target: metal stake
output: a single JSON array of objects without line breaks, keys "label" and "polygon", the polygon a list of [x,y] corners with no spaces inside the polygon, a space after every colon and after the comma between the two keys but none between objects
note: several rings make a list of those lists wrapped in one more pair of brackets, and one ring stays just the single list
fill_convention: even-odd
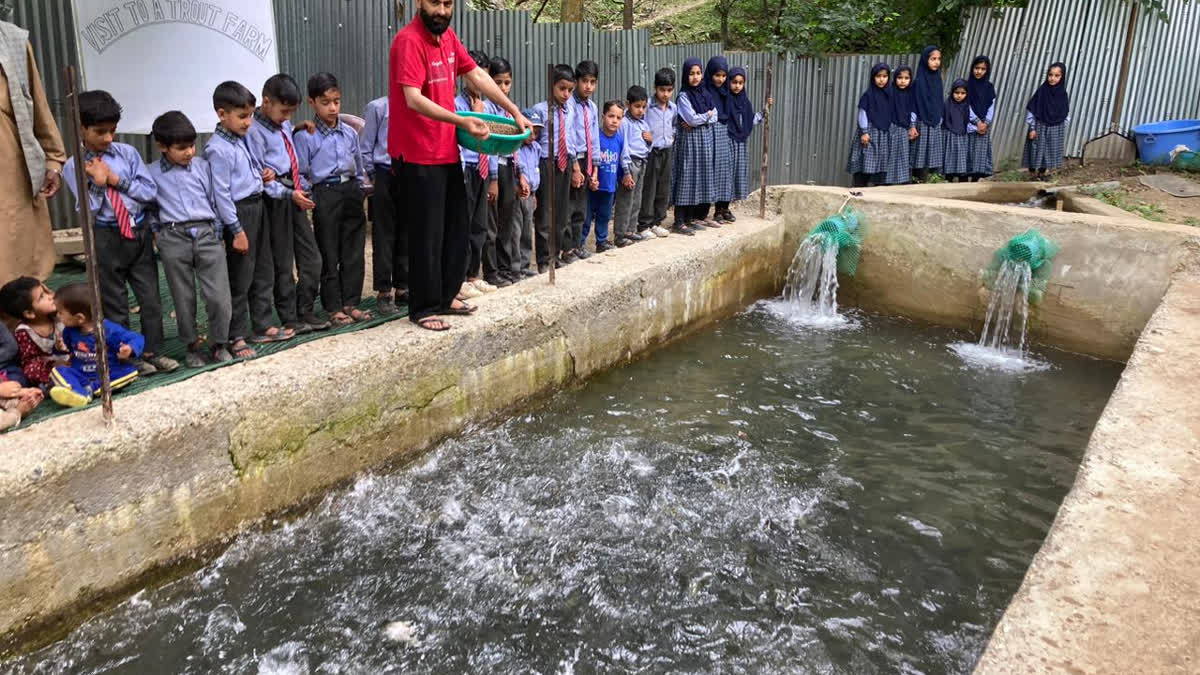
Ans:
[{"label": "metal stake", "polygon": [[[769,103],[764,109],[763,122],[762,153],[762,159],[760,179],[760,193],[759,216],[761,220],[766,218],[766,203],[768,183],[768,152],[770,133],[770,107]],[[774,58],[768,58],[766,69],[765,90],[765,95],[768,100],[772,97]]]},{"label": "metal stake", "polygon": [[556,186],[557,154],[555,146],[556,134],[554,123],[556,116],[556,102],[554,98],[554,64],[547,64],[547,114],[546,127],[549,145],[548,150],[548,156],[550,160],[550,175],[541,177],[543,181],[549,180],[547,188],[544,192],[546,200],[545,213],[550,251],[549,282],[552,286],[556,284],[555,272],[558,260],[557,233],[557,225],[555,217],[555,198]]}]

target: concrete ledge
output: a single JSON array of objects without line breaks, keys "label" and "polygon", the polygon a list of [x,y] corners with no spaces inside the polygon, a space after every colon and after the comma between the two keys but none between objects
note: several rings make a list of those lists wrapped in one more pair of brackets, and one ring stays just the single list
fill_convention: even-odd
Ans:
[{"label": "concrete ledge", "polygon": [[402,322],[306,344],[289,351],[116,401],[117,423],[109,430],[96,410],[87,410],[0,437],[0,633],[28,631],[229,535],[266,514],[290,507],[357,473],[425,447],[471,423],[482,422],[529,399],[629,359],[661,343],[742,309],[751,301],[777,292],[784,276],[779,252],[783,226],[742,216],[736,226],[696,237],[670,237],[561,269],[555,288],[542,277],[482,299],[479,315],[454,321],[451,332],[435,335]]}]

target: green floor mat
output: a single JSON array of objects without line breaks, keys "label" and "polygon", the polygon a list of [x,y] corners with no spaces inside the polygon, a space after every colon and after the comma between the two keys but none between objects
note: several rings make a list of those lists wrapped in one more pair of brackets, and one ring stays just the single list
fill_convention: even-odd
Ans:
[{"label": "green floor mat", "polygon": [[[182,365],[187,352],[186,345],[179,339],[173,301],[160,265],[159,289],[163,307],[163,325],[166,339],[163,354],[181,362],[181,367],[174,372],[141,377],[121,391],[114,393],[114,400],[134,394],[188,379],[243,360],[237,360],[224,364],[211,364],[202,368],[190,369]],[[369,321],[300,336],[288,341],[253,346],[259,358],[330,336],[354,332],[407,316],[407,308],[401,305],[401,313],[390,317],[377,317]],[[32,424],[79,410],[60,406],[48,398],[16,428],[24,428]],[[71,282],[86,281],[86,274],[82,265],[59,265],[46,284],[53,290]],[[202,299],[198,297],[197,322],[202,335],[207,333],[207,317]],[[376,304],[376,297],[371,295],[360,304],[360,308],[374,312]],[[131,329],[141,331],[141,314],[131,314]],[[136,307],[137,302],[130,294],[130,308]],[[90,405],[99,406],[98,398]],[[318,299],[318,310],[322,309]]]}]

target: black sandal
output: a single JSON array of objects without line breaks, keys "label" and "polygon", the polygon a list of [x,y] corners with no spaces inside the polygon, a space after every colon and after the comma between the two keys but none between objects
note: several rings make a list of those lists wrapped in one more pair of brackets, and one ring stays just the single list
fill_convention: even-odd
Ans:
[{"label": "black sandal", "polygon": [[451,306],[441,313],[449,315],[467,316],[471,315],[477,311],[478,307],[470,305],[462,301],[462,306],[458,308]]},{"label": "black sandal", "polygon": [[[417,320],[415,322],[417,326],[423,329],[435,332],[441,332],[449,330],[452,327],[442,319],[436,316],[428,316]],[[428,325],[435,322],[440,323],[441,327],[435,327]]]}]

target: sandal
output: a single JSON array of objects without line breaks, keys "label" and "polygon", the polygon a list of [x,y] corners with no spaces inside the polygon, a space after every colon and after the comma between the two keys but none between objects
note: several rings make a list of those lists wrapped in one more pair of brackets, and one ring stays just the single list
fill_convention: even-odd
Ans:
[{"label": "sandal", "polygon": [[338,328],[350,325],[355,321],[343,312],[337,312],[329,316],[329,320],[333,327]]},{"label": "sandal", "polygon": [[295,331],[289,328],[282,328],[273,326],[267,330],[264,334],[252,336],[249,341],[254,344],[262,344],[287,341],[295,338]]},{"label": "sandal", "polygon": [[349,317],[354,323],[360,323],[372,320],[374,317],[370,311],[356,308],[350,308],[349,311],[343,310],[343,313]]},{"label": "sandal", "polygon": [[464,302],[460,302],[461,307],[455,307],[451,306],[441,313],[449,315],[469,316],[477,311],[478,307],[470,305]]},{"label": "sandal", "polygon": [[[423,329],[435,332],[442,332],[450,329],[450,325],[440,318],[436,316],[428,316],[415,321],[416,325]],[[437,326],[432,325],[430,324],[437,324]]]},{"label": "sandal", "polygon": [[233,357],[237,359],[246,359],[253,358],[257,355],[254,349],[248,346],[244,339],[239,338],[231,343],[230,347],[230,351]]}]

